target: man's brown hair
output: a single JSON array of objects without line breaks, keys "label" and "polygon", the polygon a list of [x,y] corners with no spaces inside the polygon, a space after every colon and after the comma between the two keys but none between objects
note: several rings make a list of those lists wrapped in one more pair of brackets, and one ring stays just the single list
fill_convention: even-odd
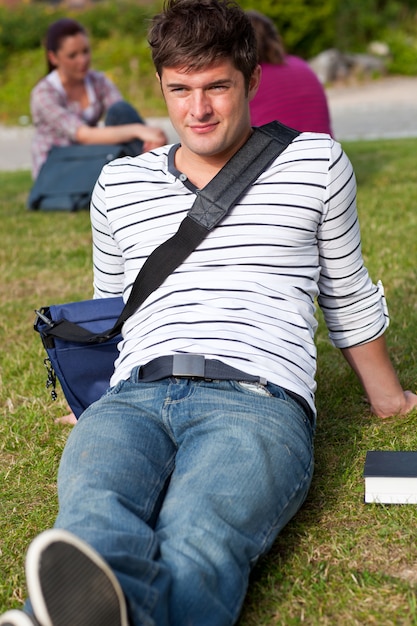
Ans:
[{"label": "man's brown hair", "polygon": [[148,35],[148,40],[151,48],[153,61],[157,72],[161,78],[164,67],[182,68],[187,71],[200,70],[220,60],[230,59],[236,69],[243,73],[246,88],[257,65],[256,39],[250,20],[243,10],[233,0],[165,0],[163,11],[154,17]]}]

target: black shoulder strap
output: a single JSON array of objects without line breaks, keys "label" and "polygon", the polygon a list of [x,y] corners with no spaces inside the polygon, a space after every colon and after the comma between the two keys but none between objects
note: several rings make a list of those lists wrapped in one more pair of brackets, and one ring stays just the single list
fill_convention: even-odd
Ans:
[{"label": "black shoulder strap", "polygon": [[199,192],[193,205],[174,235],[154,250],[145,262],[134,283],[131,292],[118,320],[113,327],[103,334],[96,335],[77,325],[64,319],[58,321],[51,327],[45,330],[45,334],[72,341],[99,343],[107,340],[119,334],[124,323],[156,288],[178,267],[239,200],[260,175],[272,162],[300,133],[277,122],[272,123],[256,128],[248,140],[233,156],[210,182]]}]

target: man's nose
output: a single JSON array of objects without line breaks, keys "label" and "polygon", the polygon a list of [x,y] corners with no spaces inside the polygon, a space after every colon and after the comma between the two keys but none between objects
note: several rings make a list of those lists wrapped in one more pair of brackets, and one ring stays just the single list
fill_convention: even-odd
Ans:
[{"label": "man's nose", "polygon": [[197,91],[192,94],[191,112],[194,117],[198,119],[202,119],[206,117],[211,114],[212,110],[210,99],[204,91]]}]

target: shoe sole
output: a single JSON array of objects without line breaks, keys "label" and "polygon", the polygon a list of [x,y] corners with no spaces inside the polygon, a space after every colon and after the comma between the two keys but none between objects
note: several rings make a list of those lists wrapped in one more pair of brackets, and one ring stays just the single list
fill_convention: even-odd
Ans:
[{"label": "shoe sole", "polygon": [[26,575],[29,594],[36,619],[44,626],[128,626],[125,599],[117,579],[102,557],[90,546],[69,532],[58,529],[53,529],[40,533],[30,545],[26,559]]},{"label": "shoe sole", "polygon": [[3,614],[0,618],[0,626],[35,626],[35,623],[28,614],[20,610],[10,610]]}]

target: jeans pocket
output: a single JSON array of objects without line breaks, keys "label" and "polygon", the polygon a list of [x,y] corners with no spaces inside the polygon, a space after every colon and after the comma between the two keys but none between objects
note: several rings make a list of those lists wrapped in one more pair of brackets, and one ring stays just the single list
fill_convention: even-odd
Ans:
[{"label": "jeans pocket", "polygon": [[236,389],[240,390],[247,393],[255,394],[268,397],[273,397],[273,394],[263,385],[259,383],[255,382],[236,381],[235,383]]},{"label": "jeans pocket", "polygon": [[109,387],[103,396],[103,398],[115,395],[117,395],[126,382],[125,380],[122,380],[118,382],[113,386]]}]

